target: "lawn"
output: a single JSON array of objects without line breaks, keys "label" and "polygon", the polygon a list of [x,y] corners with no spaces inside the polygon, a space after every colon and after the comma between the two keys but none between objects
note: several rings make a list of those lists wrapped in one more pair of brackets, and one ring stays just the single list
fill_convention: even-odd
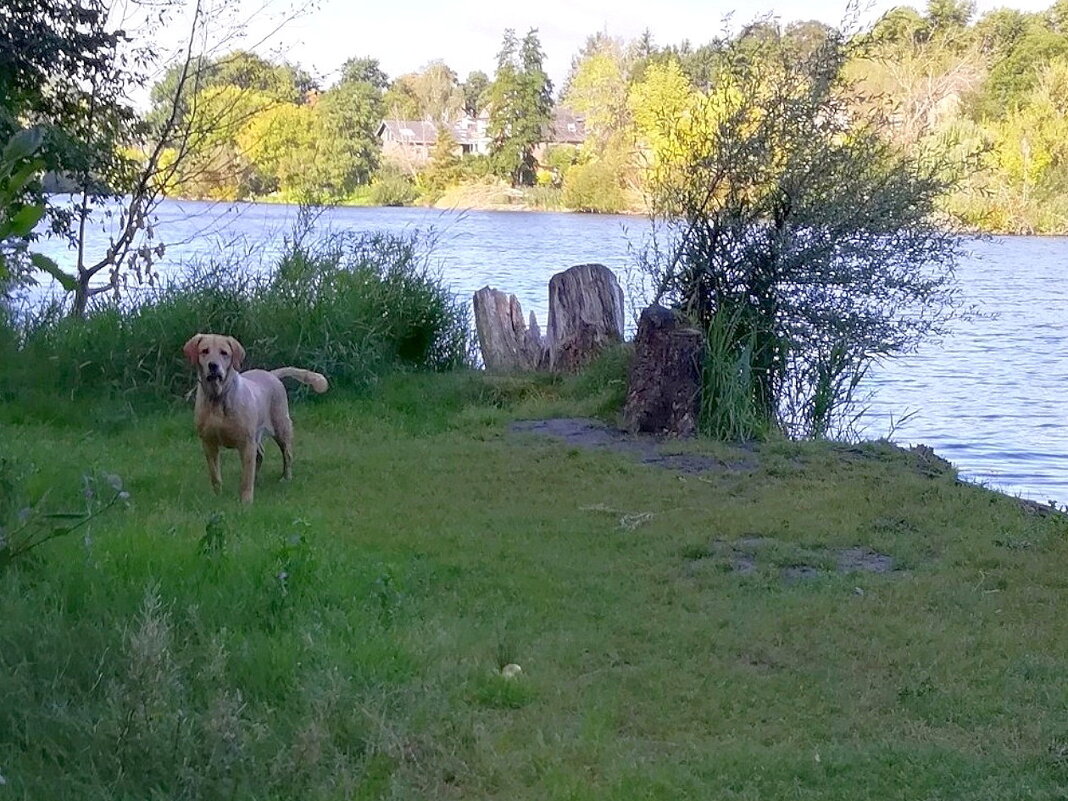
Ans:
[{"label": "lawn", "polygon": [[[52,512],[81,508],[84,475],[119,475],[130,499],[66,537],[50,541],[0,571],[0,799],[849,799],[1062,799],[1068,795],[1068,631],[1062,607],[1068,586],[1068,529],[1064,517],[1040,515],[889,446],[771,443],[750,450],[709,442],[677,446],[720,463],[706,472],[679,474],[620,455],[508,431],[512,419],[606,412],[578,383],[459,374],[395,376],[360,394],[335,393],[295,402],[296,456],[293,482],[280,484],[278,452],[270,446],[252,508],[237,503],[237,457],[224,453],[224,494],[212,496],[189,408],[135,414],[55,407],[0,409],[4,493]],[[894,560],[888,572],[839,571],[836,553],[860,547]],[[523,668],[513,679],[500,674],[509,662]]]}]

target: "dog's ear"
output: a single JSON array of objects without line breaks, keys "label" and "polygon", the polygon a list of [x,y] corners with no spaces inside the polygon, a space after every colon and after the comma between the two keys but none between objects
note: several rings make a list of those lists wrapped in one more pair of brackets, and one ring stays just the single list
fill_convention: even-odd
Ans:
[{"label": "dog's ear", "polygon": [[189,339],[182,349],[187,359],[192,365],[196,365],[198,358],[199,343],[204,334],[198,333]]},{"label": "dog's ear", "polygon": [[239,341],[232,337],[226,337],[230,346],[232,355],[231,364],[232,368],[236,371],[240,371],[243,362],[245,357],[245,350]]}]

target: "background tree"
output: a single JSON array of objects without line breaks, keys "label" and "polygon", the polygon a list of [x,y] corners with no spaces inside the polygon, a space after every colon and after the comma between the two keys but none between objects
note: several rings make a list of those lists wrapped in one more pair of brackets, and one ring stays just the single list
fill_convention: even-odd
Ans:
[{"label": "background tree", "polygon": [[931,33],[961,31],[965,28],[975,12],[975,3],[970,0],[928,0],[926,15]]},{"label": "background tree", "polygon": [[308,195],[309,174],[314,172],[310,165],[316,164],[316,112],[308,105],[281,104],[272,106],[253,116],[237,134],[236,141],[238,148],[252,167],[251,188],[257,196],[279,191],[284,198],[301,201]]},{"label": "background tree", "polygon": [[383,96],[382,101],[385,112],[391,120],[423,120],[423,110],[416,95],[413,82],[414,73],[400,76],[393,81]]},{"label": "background tree", "polygon": [[386,112],[391,119],[431,121],[440,124],[450,124],[462,115],[466,100],[465,92],[458,81],[456,73],[442,61],[436,60],[429,63],[420,71],[403,75],[393,82],[383,99]]},{"label": "background tree", "polygon": [[[153,84],[150,94],[151,108],[146,119],[157,127],[166,123],[173,109],[177,108],[179,125],[185,121],[196,94],[211,88],[228,87],[257,94],[279,103],[302,104],[316,85],[308,73],[298,66],[270,61],[256,54],[240,50],[213,58],[205,56],[194,57],[188,63],[180,59],[168,67],[160,80]],[[179,81],[183,90],[178,92]]]},{"label": "background tree", "polygon": [[[108,3],[94,0],[73,4],[56,0],[21,0],[0,9],[0,141],[5,147],[4,159],[11,167],[7,189],[13,191],[8,203],[44,210],[50,221],[50,229],[76,246],[91,208],[125,192],[134,185],[136,172],[133,160],[120,147],[135,133],[139,121],[123,94],[132,77],[121,57],[130,41],[121,27],[110,24]],[[44,194],[42,183],[36,179],[43,169],[65,177],[68,188],[81,192],[77,204]],[[6,148],[26,139],[19,134],[25,124],[33,127],[33,156],[20,158]],[[16,265],[14,251],[8,257],[7,280],[33,281],[25,261]],[[38,258],[37,266],[47,268],[67,289],[78,289],[77,280]],[[23,174],[30,162],[35,167]]]},{"label": "background tree", "polygon": [[462,115],[465,102],[464,92],[458,81],[456,73],[441,60],[435,60],[426,65],[421,71],[412,75],[410,79],[411,90],[418,103],[420,115],[417,119],[429,120],[439,125],[447,125],[455,121]]},{"label": "background tree", "polygon": [[505,33],[494,79],[488,93],[490,116],[488,131],[492,140],[491,154],[496,174],[511,181],[513,185],[533,185],[535,178],[534,147],[543,140],[552,115],[552,85],[543,67],[544,57],[535,29],[531,29],[520,44],[513,30],[507,29]]},{"label": "background tree", "polygon": [[954,172],[940,155],[920,148],[900,149],[888,140],[881,112],[860,102],[842,73],[850,50],[837,34],[806,59],[778,38],[765,38],[757,54],[750,43],[733,42],[726,51],[718,82],[675,122],[665,120],[660,135],[664,144],[651,184],[656,234],[643,260],[659,298],[679,307],[708,332],[710,355],[705,379],[705,425],[718,436],[751,436],[772,427],[793,436],[824,436],[843,423],[859,380],[873,360],[899,354],[939,331],[954,312],[956,297],[952,271],[962,241],[954,229],[936,218],[936,201],[954,187]]},{"label": "background tree", "polygon": [[477,117],[486,106],[486,94],[490,84],[488,76],[483,71],[472,71],[461,86],[464,97],[464,112],[471,117]]},{"label": "background tree", "polygon": [[382,70],[378,59],[370,57],[353,57],[344,62],[341,69],[341,76],[338,83],[346,83],[361,82],[366,83],[381,92],[385,92],[390,82],[387,74]]},{"label": "background tree", "polygon": [[586,53],[573,63],[571,76],[566,90],[562,95],[562,103],[574,111],[584,116],[587,135],[598,150],[602,150],[613,140],[625,135],[630,125],[630,111],[627,104],[628,78],[622,43],[605,37],[597,39],[595,45],[587,44]]},{"label": "background tree", "polygon": [[1054,31],[1037,21],[1031,21],[1026,30],[1007,46],[1003,56],[994,63],[984,84],[972,102],[972,116],[977,119],[999,119],[1014,111],[1019,110],[1030,92],[1034,87],[1042,70],[1053,60],[1068,57],[1068,36]]},{"label": "background tree", "polygon": [[380,146],[376,133],[383,116],[382,101],[377,90],[367,82],[342,83],[322,95],[316,105],[315,148],[315,159],[306,165],[309,177],[313,179],[315,191],[321,192],[322,199],[341,199],[352,193],[357,186],[368,184],[379,164]]}]

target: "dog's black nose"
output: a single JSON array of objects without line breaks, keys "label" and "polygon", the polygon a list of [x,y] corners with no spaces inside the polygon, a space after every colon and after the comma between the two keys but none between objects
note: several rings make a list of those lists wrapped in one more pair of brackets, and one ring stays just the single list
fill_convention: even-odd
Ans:
[{"label": "dog's black nose", "polygon": [[219,372],[219,365],[213,362],[209,362],[208,365],[209,372],[215,373]]}]

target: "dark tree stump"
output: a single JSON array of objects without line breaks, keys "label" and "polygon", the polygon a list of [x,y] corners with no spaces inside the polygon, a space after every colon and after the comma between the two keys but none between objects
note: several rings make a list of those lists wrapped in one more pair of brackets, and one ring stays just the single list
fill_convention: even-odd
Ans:
[{"label": "dark tree stump", "polygon": [[624,410],[624,426],[632,431],[665,434],[676,436],[690,436],[696,432],[700,408],[701,374],[704,340],[700,330],[686,327],[674,311],[655,304],[642,311],[634,346],[634,354],[629,377],[627,398]]},{"label": "dark tree stump", "polygon": [[573,372],[585,366],[605,347],[622,341],[624,316],[622,291],[612,271],[600,264],[585,264],[575,266],[553,276],[549,284],[549,313],[547,330],[549,370],[560,372]]},{"label": "dark tree stump", "polygon": [[516,297],[486,286],[476,292],[473,301],[476,330],[485,367],[489,371],[510,372],[544,368],[547,359],[547,349],[543,341],[532,312],[530,330],[524,325],[522,310]]}]

